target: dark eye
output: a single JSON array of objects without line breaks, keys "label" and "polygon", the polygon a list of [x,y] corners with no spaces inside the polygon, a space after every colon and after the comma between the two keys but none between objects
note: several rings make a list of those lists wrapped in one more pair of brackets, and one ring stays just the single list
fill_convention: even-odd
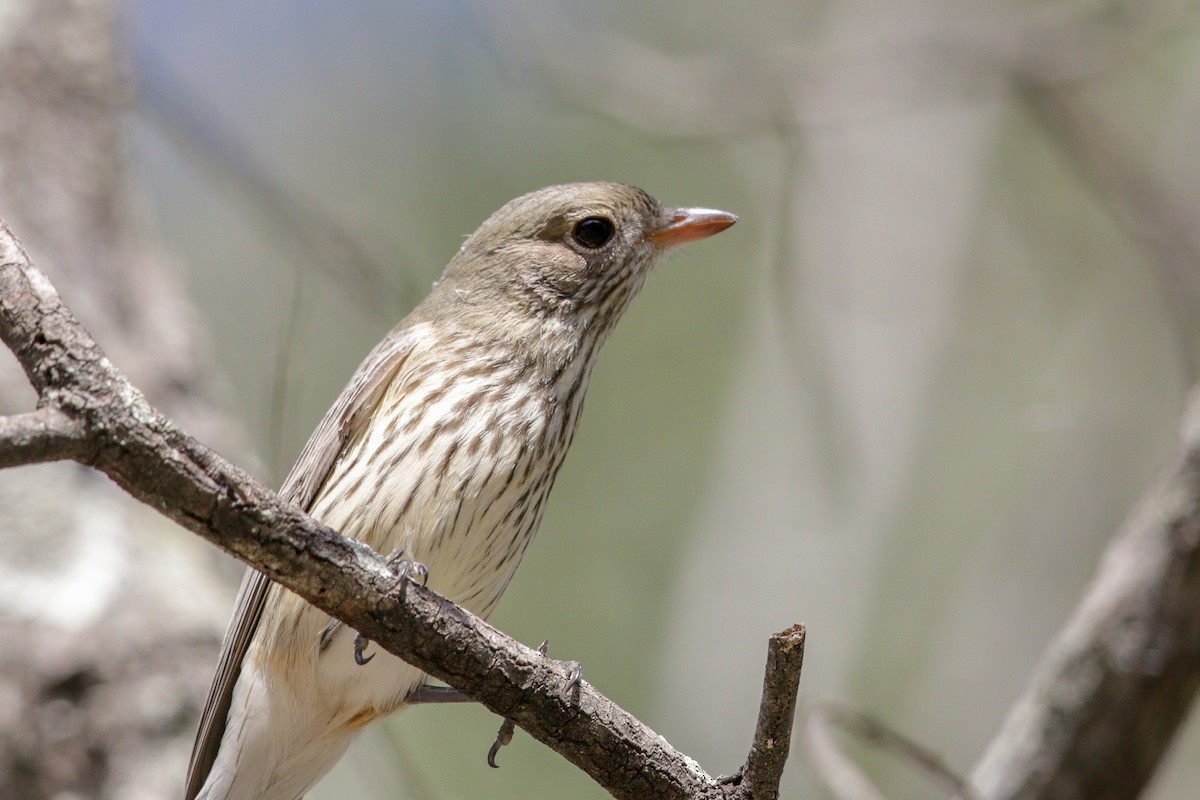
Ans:
[{"label": "dark eye", "polygon": [[589,249],[597,249],[609,242],[615,231],[614,225],[609,219],[602,217],[587,217],[576,224],[572,231],[572,235],[576,242]]}]

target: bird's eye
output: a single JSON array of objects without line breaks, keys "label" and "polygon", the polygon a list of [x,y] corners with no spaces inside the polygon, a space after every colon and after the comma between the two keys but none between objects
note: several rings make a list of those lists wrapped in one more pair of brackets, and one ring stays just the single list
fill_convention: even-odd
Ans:
[{"label": "bird's eye", "polygon": [[574,240],[584,247],[591,249],[597,249],[607,244],[615,233],[615,229],[612,221],[604,217],[593,216],[583,219],[574,226],[572,233]]}]

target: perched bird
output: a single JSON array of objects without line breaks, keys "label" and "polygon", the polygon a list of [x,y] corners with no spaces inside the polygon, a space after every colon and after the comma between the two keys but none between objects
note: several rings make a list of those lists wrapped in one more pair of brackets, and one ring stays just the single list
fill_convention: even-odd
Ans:
[{"label": "perched bird", "polygon": [[[396,552],[426,568],[428,587],[484,618],[494,609],[539,525],[551,487],[574,433],[598,350],[662,254],[677,244],[713,235],[737,221],[730,213],[706,209],[665,207],[637,187],[611,183],[576,183],[545,188],[508,202],[465,241],[430,294],[372,350],[312,435],[280,492],[319,521],[385,554]],[[297,800],[334,765],[361,728],[415,700],[425,675],[383,650],[363,658],[361,637],[251,569],[244,579],[194,747],[186,789],[186,800]]]}]

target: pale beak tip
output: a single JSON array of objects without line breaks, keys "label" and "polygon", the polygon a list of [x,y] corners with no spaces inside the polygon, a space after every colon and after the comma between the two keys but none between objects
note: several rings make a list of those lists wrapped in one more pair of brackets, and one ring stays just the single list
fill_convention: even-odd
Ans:
[{"label": "pale beak tip", "polygon": [[704,208],[679,208],[668,211],[664,223],[647,233],[646,238],[655,246],[661,248],[671,247],[687,242],[709,237],[724,230],[739,221],[739,217],[729,212]]}]

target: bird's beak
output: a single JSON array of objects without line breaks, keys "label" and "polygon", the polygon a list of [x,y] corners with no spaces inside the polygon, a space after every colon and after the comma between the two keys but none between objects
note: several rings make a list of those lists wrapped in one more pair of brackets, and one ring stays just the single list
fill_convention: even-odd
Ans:
[{"label": "bird's beak", "polygon": [[658,226],[646,232],[645,239],[660,250],[687,242],[708,237],[726,229],[738,221],[737,216],[727,212],[703,208],[679,208],[667,210]]}]

